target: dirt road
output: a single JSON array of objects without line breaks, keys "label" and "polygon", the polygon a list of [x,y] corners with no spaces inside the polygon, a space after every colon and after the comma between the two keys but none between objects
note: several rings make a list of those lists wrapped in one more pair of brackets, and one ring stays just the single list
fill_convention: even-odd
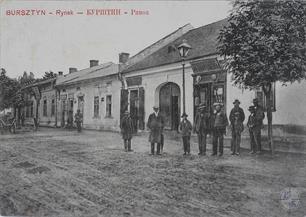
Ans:
[{"label": "dirt road", "polygon": [[[134,153],[127,153],[122,150],[122,142],[119,133],[87,131],[80,134],[73,131],[64,131],[53,129],[42,129],[36,133],[30,132],[13,135],[0,135],[0,215],[5,216],[107,216],[184,216],[188,217],[195,216],[221,217],[226,216],[238,217],[243,216],[293,216],[302,217],[306,216],[306,155],[277,153],[273,158],[268,154],[254,156],[244,152],[239,157],[230,155],[228,149],[224,157],[197,157],[195,143],[192,148],[193,155],[184,157],[182,153],[180,141],[166,141],[165,152],[162,156],[148,156],[149,145],[145,137],[135,137],[133,143]],[[299,194],[297,198],[291,195],[281,196],[286,189],[292,189]],[[297,201],[293,205],[289,202],[293,200]]]}]

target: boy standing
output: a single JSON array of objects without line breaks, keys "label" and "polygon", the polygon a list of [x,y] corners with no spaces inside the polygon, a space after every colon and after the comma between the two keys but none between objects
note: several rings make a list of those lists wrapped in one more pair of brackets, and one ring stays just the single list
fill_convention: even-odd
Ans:
[{"label": "boy standing", "polygon": [[190,139],[192,128],[192,126],[189,120],[187,119],[188,115],[185,113],[183,113],[181,117],[182,117],[182,121],[180,122],[179,129],[182,135],[183,145],[184,151],[184,155],[189,154],[190,154]]}]

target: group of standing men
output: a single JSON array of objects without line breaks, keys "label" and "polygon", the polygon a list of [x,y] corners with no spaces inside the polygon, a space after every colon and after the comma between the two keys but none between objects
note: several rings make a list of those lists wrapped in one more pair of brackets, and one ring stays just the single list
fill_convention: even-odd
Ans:
[{"label": "group of standing men", "polygon": [[[223,144],[224,136],[226,133],[226,128],[229,124],[227,118],[225,114],[221,109],[223,105],[219,103],[215,103],[213,113],[211,114],[206,110],[206,106],[202,104],[198,107],[198,111],[195,119],[194,130],[198,135],[199,151],[199,155],[206,155],[206,139],[208,134],[212,135],[213,151],[212,155],[217,155],[218,149],[221,157],[223,154]],[[259,105],[257,97],[253,101],[253,105],[249,107],[250,114],[248,118],[247,125],[249,131],[251,147],[251,154],[258,153],[262,152],[261,141],[261,130],[263,125],[264,113],[264,109]],[[230,123],[230,127],[232,134],[231,147],[232,155],[239,155],[240,151],[241,135],[244,129],[243,123],[245,120],[245,115],[243,110],[240,106],[240,101],[237,99],[233,102],[234,106],[230,113],[229,117]]]},{"label": "group of standing men", "polygon": [[[249,131],[251,147],[251,155],[256,153],[260,154],[262,150],[261,141],[261,130],[263,126],[263,120],[265,117],[263,108],[259,105],[257,97],[253,101],[253,105],[248,108],[250,114],[248,118],[247,125]],[[231,111],[230,118],[232,133],[231,149],[233,155],[239,155],[240,152],[241,134],[244,129],[243,123],[245,119],[245,115],[243,109],[239,107],[240,102],[237,98],[233,103],[235,107]]]},{"label": "group of standing men", "polygon": [[200,104],[197,110],[197,113],[195,119],[193,130],[198,136],[199,151],[198,155],[206,155],[207,135],[212,135],[213,137],[212,141],[213,145],[213,151],[212,156],[217,155],[219,149],[219,156],[223,156],[224,144],[223,146],[224,136],[226,132],[226,128],[228,125],[228,120],[225,114],[222,110],[222,103],[216,103],[212,106],[214,106],[213,112],[209,113],[207,109],[205,104]]},{"label": "group of standing men", "polygon": [[[164,119],[162,115],[160,114],[159,110],[160,109],[156,106],[153,107],[154,112],[149,116],[147,124],[147,128],[150,130],[149,141],[151,145],[151,154],[154,155],[155,153],[155,143],[156,145],[156,154],[159,155],[163,152],[164,137],[163,135],[164,123]],[[131,148],[131,141],[133,133],[133,122],[129,112],[125,111],[124,115],[122,118],[120,125],[122,137],[124,144],[125,151],[132,151]]]},{"label": "group of standing men", "polygon": [[[224,104],[218,103],[214,103],[212,112],[209,112],[205,104],[200,104],[197,109],[197,113],[195,119],[193,127],[191,123],[187,118],[189,116],[185,113],[182,114],[182,119],[179,125],[179,131],[181,134],[183,142],[184,155],[190,154],[190,139],[192,131],[197,134],[198,138],[199,151],[198,155],[206,155],[207,137],[208,135],[212,135],[213,150],[212,155],[213,156],[217,155],[219,151],[219,156],[223,156],[224,144],[224,136],[226,133],[226,129],[229,124],[226,114],[222,108]],[[251,152],[252,154],[261,152],[261,130],[263,125],[264,111],[258,102],[258,98],[253,100],[253,105],[249,107],[250,114],[248,118],[247,125],[249,132],[251,144]],[[164,138],[163,134],[164,126],[164,117],[160,114],[158,106],[153,107],[154,112],[148,117],[147,128],[150,130],[149,141],[151,145],[151,154],[155,155],[155,145],[156,143],[156,154],[160,155],[163,150]],[[237,99],[233,102],[234,106],[229,115],[230,127],[232,134],[231,147],[232,155],[239,155],[240,151],[241,135],[244,129],[243,123],[245,120],[245,115],[243,110],[240,106],[240,101]],[[126,111],[123,117],[120,125],[121,129],[122,137],[124,141],[124,146],[126,151],[131,151],[131,142],[133,131],[133,123],[128,111]]]}]

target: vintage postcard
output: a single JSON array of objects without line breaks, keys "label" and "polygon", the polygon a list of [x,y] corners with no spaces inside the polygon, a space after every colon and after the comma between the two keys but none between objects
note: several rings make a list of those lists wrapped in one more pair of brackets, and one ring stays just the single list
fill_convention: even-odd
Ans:
[{"label": "vintage postcard", "polygon": [[162,1],[88,1],[1,0],[0,6],[0,216],[95,217],[127,217],[131,216],[160,217],[306,217],[306,4],[304,0]]}]

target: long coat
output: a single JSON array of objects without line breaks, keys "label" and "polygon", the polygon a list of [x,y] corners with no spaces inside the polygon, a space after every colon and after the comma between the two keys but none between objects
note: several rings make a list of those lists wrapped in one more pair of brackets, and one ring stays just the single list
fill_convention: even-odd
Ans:
[{"label": "long coat", "polygon": [[133,122],[132,118],[128,115],[124,115],[122,119],[120,125],[122,137],[125,140],[127,140],[132,138],[133,130],[134,129],[133,126]]},{"label": "long coat", "polygon": [[150,115],[148,119],[147,126],[150,131],[149,140],[149,142],[154,143],[161,143],[162,141],[162,134],[164,126],[164,120],[163,116],[159,113],[158,113],[157,117],[155,113],[150,114]]},{"label": "long coat", "polygon": [[226,132],[226,128],[228,125],[228,121],[227,117],[224,112],[220,111],[221,112],[215,112],[217,113],[213,114],[213,118],[212,118],[214,130],[218,130],[222,132],[224,135]]},{"label": "long coat", "polygon": [[198,112],[195,118],[194,127],[194,131],[199,134],[200,133],[208,133],[210,130],[210,115],[207,113],[200,113]]},{"label": "long coat", "polygon": [[234,125],[235,118],[233,117],[235,117],[235,113],[238,112],[239,112],[239,120],[243,123],[245,119],[245,114],[242,108],[239,107],[237,108],[234,107],[231,111],[230,114],[229,119],[232,125]]},{"label": "long coat", "polygon": [[190,121],[186,119],[184,122],[183,120],[180,122],[179,129],[183,138],[185,136],[189,136],[191,135],[192,127],[191,123]]},{"label": "long coat", "polygon": [[256,114],[250,114],[248,118],[248,120],[247,125],[250,131],[259,131],[261,130],[261,126],[258,122],[257,120],[256,122]]},{"label": "long coat", "polygon": [[265,117],[264,113],[264,109],[260,106],[259,105],[255,107],[255,117],[256,125],[258,125],[261,129],[263,125],[263,121]]},{"label": "long coat", "polygon": [[76,113],[75,116],[75,121],[78,125],[78,123],[82,123],[83,121],[83,117],[82,113]]}]

